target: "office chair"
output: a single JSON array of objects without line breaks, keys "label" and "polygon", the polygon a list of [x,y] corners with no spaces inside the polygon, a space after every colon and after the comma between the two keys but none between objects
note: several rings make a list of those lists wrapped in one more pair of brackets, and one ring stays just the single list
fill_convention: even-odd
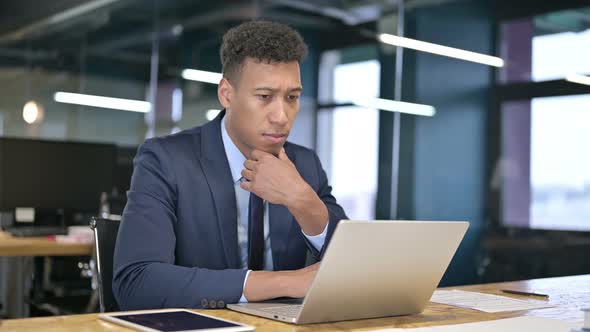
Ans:
[{"label": "office chair", "polygon": [[90,225],[94,232],[96,251],[98,288],[100,307],[100,312],[120,311],[112,291],[113,267],[113,262],[115,245],[120,222],[111,215],[111,219],[92,217]]}]

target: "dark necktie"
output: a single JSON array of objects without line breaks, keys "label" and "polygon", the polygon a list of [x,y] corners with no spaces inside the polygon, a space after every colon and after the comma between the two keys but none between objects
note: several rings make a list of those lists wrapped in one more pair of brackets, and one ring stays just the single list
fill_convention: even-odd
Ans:
[{"label": "dark necktie", "polygon": [[249,201],[248,224],[249,231],[248,234],[248,268],[252,270],[263,270],[264,254],[264,225],[263,200],[259,197],[252,193],[251,192]]}]

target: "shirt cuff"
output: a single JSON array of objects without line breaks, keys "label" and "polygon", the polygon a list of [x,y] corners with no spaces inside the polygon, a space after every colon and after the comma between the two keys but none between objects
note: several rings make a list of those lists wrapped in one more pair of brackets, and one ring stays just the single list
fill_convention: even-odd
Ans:
[{"label": "shirt cuff", "polygon": [[322,233],[312,236],[307,235],[303,230],[301,230],[303,234],[310,242],[316,250],[321,251],[322,248],[324,244],[327,233],[329,222],[327,222],[325,227]]},{"label": "shirt cuff", "polygon": [[246,283],[248,279],[250,272],[252,272],[252,270],[248,270],[245,277],[243,285],[243,290],[242,295],[239,301],[239,303],[246,303],[249,301],[245,298],[244,294],[244,291]]}]

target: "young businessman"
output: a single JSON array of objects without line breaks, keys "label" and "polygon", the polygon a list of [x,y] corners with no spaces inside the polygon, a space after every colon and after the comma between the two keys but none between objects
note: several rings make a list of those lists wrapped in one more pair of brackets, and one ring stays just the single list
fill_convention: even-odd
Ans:
[{"label": "young businessman", "polygon": [[225,109],[210,123],[169,136],[147,140],[138,151],[127,205],[124,211],[115,249],[113,291],[121,310],[170,307],[215,308],[240,301],[257,301],[284,296],[297,298],[305,296],[318,268],[317,264],[305,267],[306,255],[308,251],[320,260],[339,220],[347,218],[331,193],[331,189],[318,158],[313,151],[286,141],[299,109],[299,97],[301,93],[300,64],[308,49],[298,33],[285,25],[263,21],[252,21],[232,28],[224,36],[220,52],[224,75],[218,87],[218,99]]}]

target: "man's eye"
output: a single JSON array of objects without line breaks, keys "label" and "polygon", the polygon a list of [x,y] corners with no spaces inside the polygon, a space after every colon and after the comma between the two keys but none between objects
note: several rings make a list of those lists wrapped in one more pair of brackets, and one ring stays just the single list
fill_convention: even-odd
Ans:
[{"label": "man's eye", "polygon": [[295,100],[299,99],[299,95],[289,95],[288,98],[290,100]]},{"label": "man's eye", "polygon": [[257,97],[264,100],[270,99],[270,95],[264,94],[258,94]]}]

